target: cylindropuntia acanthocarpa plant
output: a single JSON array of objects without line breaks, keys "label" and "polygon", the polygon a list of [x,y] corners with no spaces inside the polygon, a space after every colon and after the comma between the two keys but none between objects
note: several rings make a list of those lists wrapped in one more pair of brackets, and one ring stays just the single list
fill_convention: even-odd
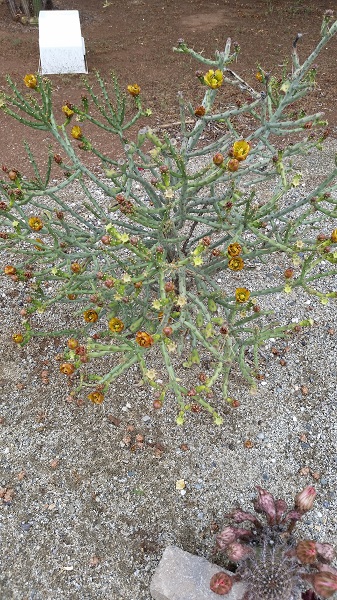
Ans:
[{"label": "cylindropuntia acanthocarpa plant", "polygon": [[[318,184],[298,195],[296,203],[285,196],[300,184],[301,175],[293,170],[293,158],[320,147],[329,132],[320,112],[310,115],[294,112],[292,106],[314,88],[316,74],[315,59],[337,31],[330,11],[324,16],[319,44],[302,64],[297,51],[299,33],[292,46],[292,72],[280,79],[261,73],[257,91],[231,69],[238,56],[239,46],[228,39],[224,49],[209,60],[180,40],[176,50],[199,61],[204,70],[196,72],[205,93],[196,108],[179,96],[181,130],[178,140],[148,127],[132,130],[140,118],[150,117],[151,110],[143,110],[141,88],[136,82],[126,87],[135,110],[130,116],[125,95],[112,76],[112,97],[108,84],[97,74],[98,92],[86,81],[86,92],[78,106],[69,101],[54,111],[50,80],[31,73],[24,76],[25,92],[8,77],[11,94],[0,94],[0,107],[6,115],[53,138],[53,147],[43,173],[37,165],[32,148],[25,146],[35,174],[30,180],[16,167],[3,165],[0,180],[0,255],[11,254],[11,263],[4,267],[4,276],[29,286],[21,332],[14,332],[13,342],[24,345],[34,336],[77,336],[78,347],[65,349],[60,370],[74,385],[74,395],[87,388],[89,401],[100,405],[112,384],[137,363],[143,380],[155,393],[154,408],[160,408],[167,396],[174,394],[178,404],[177,424],[183,424],[186,412],[208,411],[217,426],[223,422],[221,400],[228,402],[230,370],[237,365],[254,390],[259,379],[259,349],[271,338],[285,337],[315,322],[311,319],[288,323],[264,303],[268,295],[295,294],[300,288],[325,304],[337,298],[337,292],[330,281],[337,273],[336,183],[337,165]],[[65,329],[62,310],[60,330],[51,332],[34,327],[34,314],[52,310],[56,304],[75,314],[77,322]],[[99,150],[89,129],[98,127],[117,139],[121,157],[111,156],[109,150]],[[235,86],[242,95],[235,106],[215,111],[216,98],[226,86]],[[254,277],[256,265],[265,272],[276,262],[283,266],[273,286]],[[220,122],[221,135],[214,141],[205,139],[205,131]],[[246,113],[251,129],[241,133],[235,122]],[[196,370],[205,357],[211,369],[199,379]],[[294,134],[304,139],[286,147],[278,141]],[[70,200],[76,189],[84,195],[76,210]],[[99,170],[88,167],[85,153],[99,163]],[[153,361],[158,361],[164,377],[156,379]],[[54,162],[61,171],[56,184],[51,175]],[[184,382],[183,369],[191,369],[194,380]]]},{"label": "cylindropuntia acanthocarpa plant", "polygon": [[[337,589],[337,570],[330,565],[335,555],[333,547],[329,544],[306,539],[298,541],[293,534],[294,528],[303,515],[312,508],[316,493],[314,487],[308,486],[295,497],[294,506],[289,509],[285,501],[281,499],[275,500],[272,494],[257,486],[258,495],[254,504],[255,514],[237,509],[225,516],[235,524],[249,523],[251,528],[242,528],[231,525],[226,526],[221,533],[217,535],[215,551],[224,552],[230,562],[238,563],[237,572],[232,576],[220,571],[213,576],[210,583],[211,590],[218,595],[225,595],[229,593],[234,582],[243,581],[246,587],[242,600],[318,600],[332,597]],[[313,587],[303,592],[306,582]]]}]

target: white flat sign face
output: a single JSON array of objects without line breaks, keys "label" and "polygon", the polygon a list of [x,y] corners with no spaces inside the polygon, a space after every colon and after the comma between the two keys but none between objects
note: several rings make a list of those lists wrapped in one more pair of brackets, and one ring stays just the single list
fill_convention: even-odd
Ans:
[{"label": "white flat sign face", "polygon": [[51,11],[40,11],[39,16],[39,35],[40,57],[40,70],[42,75],[47,74],[80,73],[87,73],[85,57],[84,41],[81,35],[81,30],[79,16],[79,12],[76,10],[63,11],[59,10]]}]

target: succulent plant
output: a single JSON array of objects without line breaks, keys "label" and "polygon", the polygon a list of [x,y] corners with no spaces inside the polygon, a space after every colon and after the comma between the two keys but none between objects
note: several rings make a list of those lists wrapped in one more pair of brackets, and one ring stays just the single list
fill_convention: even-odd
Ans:
[{"label": "succulent plant", "polygon": [[[293,532],[296,525],[303,515],[312,508],[316,494],[315,489],[311,486],[307,487],[295,497],[294,506],[289,508],[284,500],[274,498],[272,494],[258,486],[254,509],[256,514],[236,509],[225,517],[233,524],[250,523],[249,529],[228,525],[217,535],[215,552],[224,552],[230,562],[237,563],[237,570],[233,576],[220,572],[213,575],[210,584],[211,591],[219,595],[228,594],[234,582],[241,581],[245,583],[245,590],[242,600],[316,600],[332,597],[337,589],[337,570],[330,565],[335,555],[333,547],[329,544],[307,539],[297,541]],[[308,584],[312,587],[304,591]]]}]

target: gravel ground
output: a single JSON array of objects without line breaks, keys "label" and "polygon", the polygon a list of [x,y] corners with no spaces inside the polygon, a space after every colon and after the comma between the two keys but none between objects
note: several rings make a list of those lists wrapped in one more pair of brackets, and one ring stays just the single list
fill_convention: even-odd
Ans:
[{"label": "gravel ground", "polygon": [[[0,487],[8,490],[2,500],[0,519],[0,589],[3,600],[97,600],[102,599],[149,600],[149,581],[167,544],[175,544],[188,551],[210,558],[214,543],[213,524],[223,524],[223,515],[235,504],[249,509],[255,486],[260,485],[289,501],[306,485],[314,484],[318,492],[314,509],[305,517],[300,527],[307,537],[337,543],[336,350],[337,333],[336,301],[323,306],[317,299],[298,293],[266,299],[266,305],[277,304],[277,316],[284,322],[305,317],[314,319],[314,325],[285,340],[270,341],[261,351],[261,372],[264,376],[253,395],[238,372],[231,377],[230,395],[241,403],[237,408],[225,408],[225,424],[218,428],[203,414],[191,414],[182,428],[175,424],[176,406],[169,402],[159,411],[152,408],[152,394],[139,384],[140,376],[136,367],[115,385],[102,406],[69,401],[67,384],[59,373],[55,355],[64,347],[60,342],[35,339],[25,348],[12,347],[11,335],[20,324],[19,311],[24,289],[13,287],[12,281],[2,279],[0,332],[1,340],[0,384],[2,388],[1,405]],[[330,139],[322,153],[315,152],[298,163],[308,188],[320,179],[333,162],[337,141]],[[254,280],[266,283],[278,275],[278,264],[254,272]],[[54,310],[42,317],[53,326],[62,315]],[[184,478],[187,487],[176,490],[176,481]]]}]

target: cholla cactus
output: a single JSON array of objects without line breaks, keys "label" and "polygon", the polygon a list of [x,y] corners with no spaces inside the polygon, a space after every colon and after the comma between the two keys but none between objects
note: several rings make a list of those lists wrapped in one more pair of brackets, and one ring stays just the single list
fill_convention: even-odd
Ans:
[{"label": "cholla cactus", "polygon": [[[226,526],[216,539],[216,551],[224,552],[230,561],[238,563],[238,569],[233,577],[223,572],[216,573],[212,578],[210,585],[212,591],[219,595],[226,595],[230,590],[234,581],[243,581],[247,587],[242,600],[314,600],[331,597],[337,589],[337,570],[329,565],[334,557],[334,551],[331,545],[326,543],[322,544],[312,540],[295,540],[293,533],[294,527],[304,514],[311,509],[316,495],[315,489],[309,486],[296,496],[293,508],[289,509],[282,499],[275,500],[272,494],[257,486],[258,496],[254,504],[255,512],[260,514],[259,519],[255,514],[236,509],[226,517],[236,524],[247,522],[252,525],[248,530],[230,525]],[[303,593],[303,582],[309,582],[313,587]]]},{"label": "cholla cactus", "polygon": [[[183,424],[186,411],[208,411],[218,426],[224,421],[214,395],[228,402],[228,382],[232,366],[237,365],[253,389],[259,376],[259,349],[270,338],[284,337],[314,323],[311,318],[288,324],[263,305],[265,296],[294,293],[300,288],[325,304],[337,298],[337,292],[330,282],[337,273],[337,231],[336,192],[337,164],[320,183],[300,193],[296,203],[284,196],[300,183],[301,175],[293,170],[292,159],[319,147],[329,133],[320,113],[303,116],[301,112],[293,113],[293,105],[315,87],[315,60],[337,30],[328,13],[323,19],[322,38],[309,57],[300,64],[295,37],[292,50],[293,70],[279,79],[261,71],[257,91],[232,70],[231,65],[237,58],[239,47],[228,39],[224,49],[209,60],[179,40],[177,51],[197,59],[204,67],[198,75],[204,94],[197,108],[179,98],[181,130],[179,140],[146,127],[133,131],[138,119],[149,117],[151,112],[143,109],[141,87],[133,82],[126,87],[135,111],[131,117],[125,96],[113,76],[113,93],[101,77],[97,76],[98,93],[86,81],[86,92],[78,106],[67,100],[58,111],[53,109],[51,81],[34,74],[24,76],[25,92],[8,77],[11,94],[0,94],[0,109],[23,125],[47,133],[54,142],[44,173],[35,162],[33,149],[26,145],[27,153],[34,170],[34,178],[28,179],[18,166],[3,166],[0,181],[0,251],[10,253],[13,264],[5,265],[4,275],[29,286],[21,332],[15,332],[14,343],[25,344],[34,336],[77,336],[78,347],[66,347],[61,372],[74,382],[74,395],[87,388],[89,401],[101,403],[111,384],[137,363],[143,380],[154,390],[154,407],[158,409],[172,392],[178,404],[177,424]],[[50,332],[33,329],[33,314],[51,310],[54,305],[65,305],[79,317],[73,328]],[[97,127],[117,139],[122,157],[111,157],[109,150],[100,150],[88,133]],[[215,100],[225,86],[236,86],[242,93],[235,106],[215,112]],[[260,264],[265,272],[276,261],[283,266],[273,287],[254,280],[254,268]],[[91,373],[82,363],[101,363],[106,356],[113,359],[103,374]],[[245,114],[255,126],[243,136],[236,126],[237,119]],[[205,141],[205,130],[220,122],[222,134],[214,141]],[[285,148],[277,139],[301,133],[303,139]],[[85,200],[75,210],[69,198],[81,187]],[[85,152],[100,162],[100,171],[88,167]],[[182,369],[192,369],[193,381],[184,382]],[[197,371],[202,357],[209,366],[209,373]],[[61,171],[56,184],[52,177],[54,162]],[[161,362],[157,378],[153,361]]]}]

